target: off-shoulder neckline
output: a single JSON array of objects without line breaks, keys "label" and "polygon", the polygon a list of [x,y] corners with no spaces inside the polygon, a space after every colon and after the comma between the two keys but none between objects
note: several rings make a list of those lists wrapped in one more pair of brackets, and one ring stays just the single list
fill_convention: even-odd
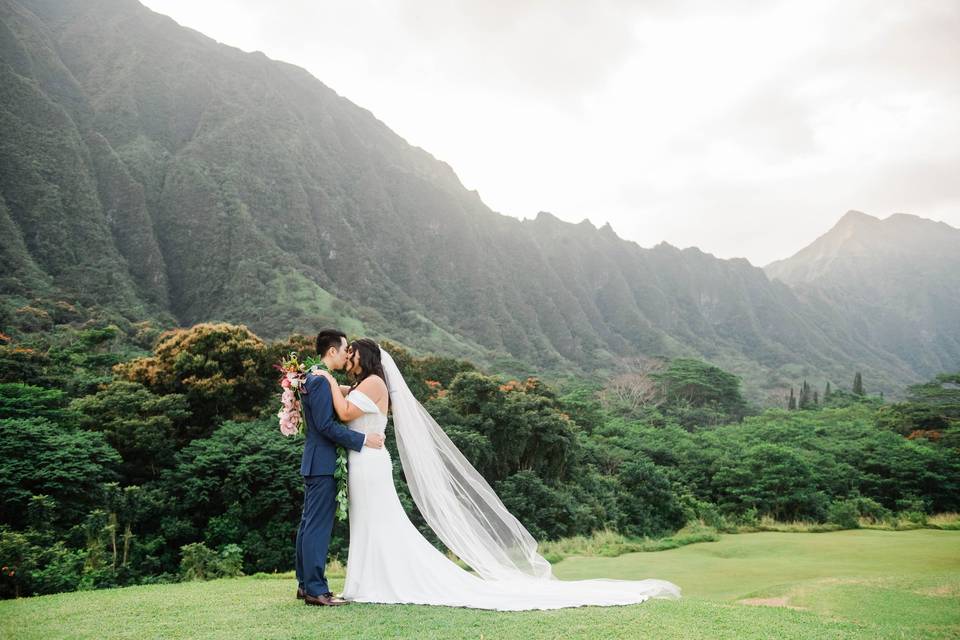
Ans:
[{"label": "off-shoulder neckline", "polygon": [[[347,395],[347,399],[349,400],[351,395],[356,394],[360,395],[367,401],[376,409],[376,413],[380,415],[386,416],[386,414],[382,412],[377,404],[368,396],[364,393],[358,389],[352,389]],[[369,414],[374,412],[368,411],[360,403],[354,402],[354,404]]]}]

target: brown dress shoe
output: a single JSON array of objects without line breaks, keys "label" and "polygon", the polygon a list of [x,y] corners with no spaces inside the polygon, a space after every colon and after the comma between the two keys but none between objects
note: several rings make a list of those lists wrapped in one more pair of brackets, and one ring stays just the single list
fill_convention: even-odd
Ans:
[{"label": "brown dress shoe", "polygon": [[305,594],[304,590],[300,587],[298,587],[296,595],[297,600],[298,599],[304,599],[305,595]]},{"label": "brown dress shoe", "polygon": [[328,592],[323,594],[330,599],[339,603],[346,604],[350,602],[342,598],[343,597],[335,596],[332,592]]},{"label": "brown dress shoe", "polygon": [[324,594],[325,595],[314,596],[306,593],[304,599],[305,604],[317,606],[339,606],[349,604],[347,601]]}]

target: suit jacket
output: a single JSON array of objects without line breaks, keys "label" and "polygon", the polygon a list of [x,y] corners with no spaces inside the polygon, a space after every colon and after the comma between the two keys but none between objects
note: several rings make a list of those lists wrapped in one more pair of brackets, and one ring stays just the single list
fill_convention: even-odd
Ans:
[{"label": "suit jacket", "polygon": [[301,476],[334,475],[336,463],[336,448],[338,444],[359,452],[364,445],[365,434],[348,429],[335,418],[330,387],[326,379],[319,375],[308,374],[305,384],[306,393],[302,394],[306,441],[302,457]]}]

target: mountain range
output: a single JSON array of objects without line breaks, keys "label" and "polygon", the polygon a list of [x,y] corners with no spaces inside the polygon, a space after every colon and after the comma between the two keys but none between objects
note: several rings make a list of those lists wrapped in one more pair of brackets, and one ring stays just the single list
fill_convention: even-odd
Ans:
[{"label": "mountain range", "polygon": [[392,132],[384,123],[298,67],[219,43],[131,0],[0,0],[0,322],[16,331],[20,312],[37,299],[62,300],[86,309],[106,309],[132,322],[147,320],[169,326],[216,320],[243,323],[266,338],[337,324],[351,333],[393,338],[417,350],[468,357],[499,371],[583,372],[603,376],[628,368],[643,356],[697,356],[742,376],[749,396],[762,401],[801,379],[847,387],[859,370],[869,390],[895,395],[904,385],[960,366],[960,230],[904,213],[881,219],[850,211],[829,231],[793,257],[761,267],[663,243],[647,248],[618,237],[610,227],[567,223],[546,212],[525,221],[498,214],[462,185],[451,167]]},{"label": "mountain range", "polygon": [[790,258],[773,262],[763,267],[767,275],[790,285],[801,301],[827,313],[833,310],[844,327],[844,333],[870,344],[882,346],[918,372],[955,370],[960,349],[960,230],[946,224],[903,213],[895,213],[882,220],[858,211],[848,211],[833,228]]}]

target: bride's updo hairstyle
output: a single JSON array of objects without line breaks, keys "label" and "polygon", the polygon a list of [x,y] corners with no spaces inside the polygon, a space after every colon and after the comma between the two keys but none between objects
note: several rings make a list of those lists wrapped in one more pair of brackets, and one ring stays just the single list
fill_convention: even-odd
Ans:
[{"label": "bride's updo hairstyle", "polygon": [[357,386],[367,377],[371,375],[377,375],[386,383],[386,377],[384,373],[382,365],[379,345],[371,339],[367,338],[361,338],[350,343],[350,347],[359,355],[359,362],[361,370],[353,383],[353,387]]}]

